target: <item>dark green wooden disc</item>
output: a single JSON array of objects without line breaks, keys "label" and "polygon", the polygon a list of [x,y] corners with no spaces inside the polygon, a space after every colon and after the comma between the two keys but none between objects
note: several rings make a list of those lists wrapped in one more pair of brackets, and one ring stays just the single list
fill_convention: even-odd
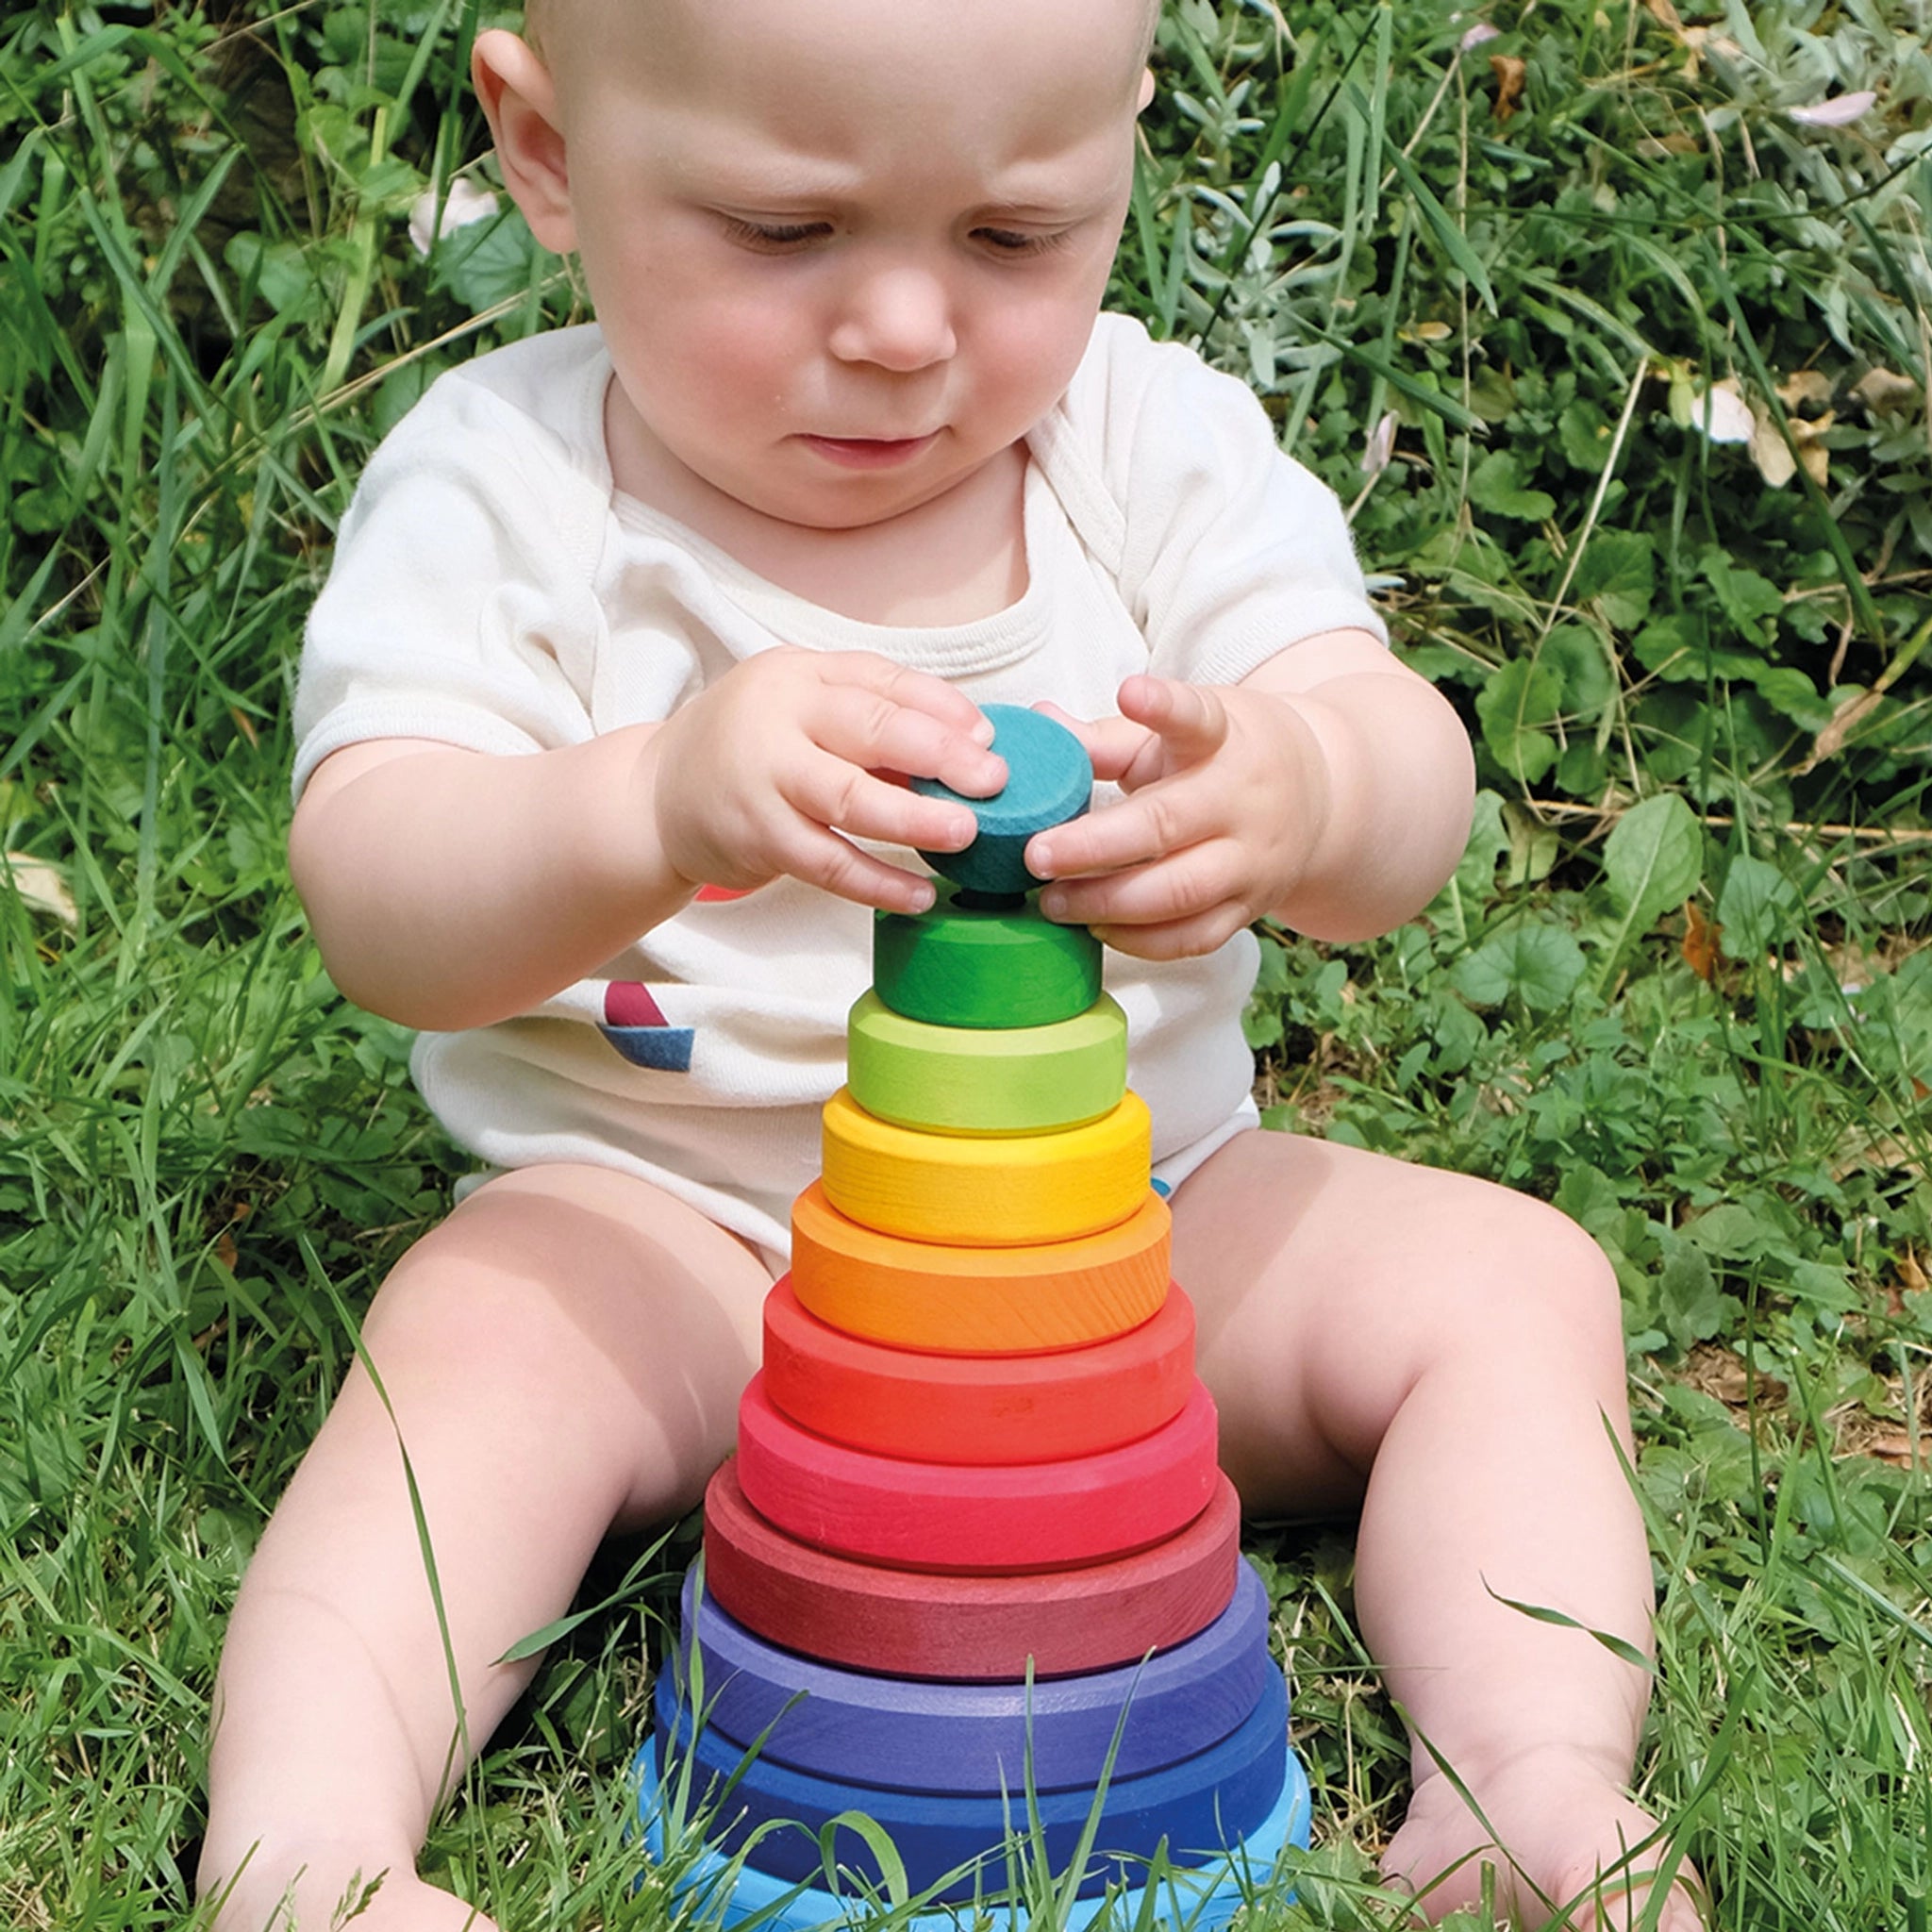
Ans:
[{"label": "dark green wooden disc", "polygon": [[981,1028],[1036,1026],[1072,1019],[1091,1006],[1101,992],[1102,947],[1087,927],[1056,924],[1041,916],[1031,899],[1019,910],[965,909],[955,904],[955,889],[945,887],[934,908],[919,916],[881,912],[874,917],[874,984],[881,1001],[895,1013],[932,1024]]}]

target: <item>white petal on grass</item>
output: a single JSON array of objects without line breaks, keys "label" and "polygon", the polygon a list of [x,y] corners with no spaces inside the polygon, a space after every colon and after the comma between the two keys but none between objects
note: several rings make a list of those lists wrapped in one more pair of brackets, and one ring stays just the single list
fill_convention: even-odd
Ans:
[{"label": "white petal on grass", "polygon": [[1457,50],[1464,55],[1491,41],[1501,37],[1501,29],[1487,22],[1479,22],[1469,28],[1460,39]]},{"label": "white petal on grass", "polygon": [[1732,379],[1726,378],[1694,398],[1692,425],[1703,429],[1710,442],[1746,444],[1752,441],[1756,429],[1754,415]]},{"label": "white petal on grass", "polygon": [[1365,475],[1372,477],[1380,474],[1391,459],[1398,420],[1393,411],[1384,414],[1371,432],[1366,442],[1360,467]]},{"label": "white petal on grass", "polygon": [[9,852],[0,856],[0,876],[8,879],[21,901],[32,909],[52,915],[63,924],[73,927],[77,922],[77,908],[63,878],[52,864],[25,854]]},{"label": "white petal on grass", "polygon": [[440,221],[438,217],[438,197],[433,190],[425,192],[412,205],[408,224],[410,242],[418,257],[428,257],[433,238],[440,239],[475,222],[494,216],[499,203],[494,192],[476,186],[466,177],[458,176],[448,182],[442,197]]},{"label": "white petal on grass", "polygon": [[1842,126],[1858,120],[1875,105],[1876,93],[1869,90],[1845,93],[1816,104],[1787,109],[1788,118],[1801,125],[1815,126]]}]

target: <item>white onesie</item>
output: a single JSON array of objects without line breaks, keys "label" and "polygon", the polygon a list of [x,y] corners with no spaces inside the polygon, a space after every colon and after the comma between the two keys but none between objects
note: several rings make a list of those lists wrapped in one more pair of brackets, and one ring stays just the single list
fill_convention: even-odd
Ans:
[{"label": "white onesie", "polygon": [[[296,791],[333,751],[371,738],[425,738],[507,757],[581,742],[609,729],[663,719],[741,659],[777,644],[871,652],[949,679],[978,703],[1054,701],[1077,717],[1113,715],[1118,684],[1136,672],[1230,684],[1304,637],[1351,625],[1382,636],[1333,493],[1276,449],[1268,419],[1245,387],[1123,317],[1103,316],[1065,397],[1029,435],[1024,517],[1028,589],[1008,610],[966,625],[921,628],[877,626],[829,613],[753,575],[698,535],[615,491],[601,425],[611,364],[594,325],[550,333],[495,352],[441,377],[375,452],[342,524],[332,571],[308,624],[295,708]],[[843,1079],[845,1013],[870,980],[870,911],[782,879],[744,898],[692,906],[533,1012],[486,1027],[419,1038],[411,1067],[426,1101],[453,1137],[496,1169],[567,1159],[616,1166],[651,1179],[780,1260],[789,1247],[789,1204],[819,1171],[819,1108]],[[1153,1109],[1157,1178],[1171,1186],[1253,1118],[1250,1058],[1238,1024],[1258,957],[1245,931],[1205,958],[1158,966],[1109,953],[1106,983],[1130,1019],[1132,1084]]]}]

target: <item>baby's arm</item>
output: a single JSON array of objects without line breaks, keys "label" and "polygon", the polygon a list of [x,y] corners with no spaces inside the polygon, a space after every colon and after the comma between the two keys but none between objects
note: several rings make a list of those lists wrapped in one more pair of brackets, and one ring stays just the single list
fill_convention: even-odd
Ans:
[{"label": "baby's arm", "polygon": [[1270,917],[1311,937],[1343,941],[1390,930],[1427,904],[1463,852],[1474,784],[1468,736],[1447,701],[1365,632],[1340,629],[1306,640],[1274,656],[1235,687],[1196,686],[1154,676],[1130,677],[1120,690],[1121,718],[1080,728],[1101,777],[1116,780],[1130,795],[1118,805],[1039,836],[1027,847],[1029,868],[1055,882],[1041,898],[1049,917],[1090,924],[1117,949],[1153,959],[1209,952],[1257,917]]},{"label": "baby's arm", "polygon": [[931,775],[972,796],[1002,785],[1005,766],[983,747],[991,728],[972,702],[941,681],[865,654],[820,654],[787,648],[745,660],[661,724],[625,727],[578,745],[510,758],[420,740],[386,740],[350,746],[324,760],[303,793],[291,835],[291,867],[325,959],[341,991],[360,1005],[413,1026],[448,1030],[491,1023],[525,1009],[595,970],[686,903],[701,883],[746,889],[788,874],[863,904],[917,911],[932,901],[931,882],[863,853],[842,834],[935,850],[961,849],[976,831],[968,807],[918,795],[878,774]]}]

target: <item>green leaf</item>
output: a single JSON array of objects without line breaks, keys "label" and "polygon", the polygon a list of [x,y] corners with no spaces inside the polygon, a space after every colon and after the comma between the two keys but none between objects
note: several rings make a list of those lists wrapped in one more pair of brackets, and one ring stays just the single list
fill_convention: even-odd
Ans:
[{"label": "green leaf", "polygon": [[1700,554],[1698,569],[1715,592],[1719,606],[1738,635],[1762,646],[1771,642],[1776,615],[1783,609],[1784,598],[1777,586],[1756,572],[1734,562],[1724,549],[1712,543]]},{"label": "green leaf", "polygon": [[1690,1241],[1674,1238],[1668,1249],[1659,1282],[1659,1307],[1662,1321],[1673,1341],[1681,1350],[1717,1334],[1724,1324],[1724,1302],[1707,1255]]},{"label": "green leaf", "polygon": [[1681,1235],[1706,1254],[1737,1260],[1749,1260],[1760,1257],[1774,1236],[1760,1214],[1740,1202],[1720,1202],[1685,1223]]},{"label": "green leaf", "polygon": [[1605,868],[1611,895],[1632,930],[1647,931],[1665,911],[1682,905],[1694,891],[1702,873],[1703,837],[1700,824],[1680,796],[1665,792],[1641,801],[1624,815],[1605,843]]},{"label": "green leaf", "polygon": [[1486,941],[1476,951],[1458,961],[1451,974],[1452,985],[1475,1007],[1498,1008],[1514,995],[1531,1012],[1548,1012],[1561,1008],[1583,977],[1586,964],[1582,951],[1568,930],[1553,924],[1519,922]]},{"label": "green leaf", "polygon": [[1561,675],[1563,715],[1574,720],[1590,723],[1601,717],[1615,692],[1615,679],[1604,640],[1589,625],[1566,624],[1554,626],[1542,641],[1540,656],[1557,667]]},{"label": "green leaf", "polygon": [[1546,774],[1559,754],[1557,741],[1547,728],[1560,716],[1563,687],[1562,673],[1555,663],[1518,658],[1503,663],[1476,694],[1475,707],[1487,746],[1504,771],[1527,785]]},{"label": "green leaf", "polygon": [[1641,532],[1599,530],[1591,539],[1578,565],[1571,591],[1577,604],[1596,601],[1607,622],[1621,631],[1632,630],[1648,617],[1656,587],[1656,559],[1654,540]]},{"label": "green leaf", "polygon": [[1798,890],[1776,866],[1746,854],[1731,859],[1717,906],[1721,947],[1728,959],[1740,960],[1763,957],[1766,951],[1780,947],[1791,928],[1793,911],[1802,904]]},{"label": "green leaf", "polygon": [[1509,451],[1498,450],[1488,453],[1471,475],[1467,491],[1470,501],[1481,509],[1521,520],[1541,521],[1554,515],[1557,501],[1546,492],[1526,486],[1517,458]]},{"label": "green leaf", "polygon": [[1454,874],[1424,915],[1448,945],[1458,951],[1473,941],[1481,910],[1495,897],[1497,867],[1512,844],[1504,822],[1503,803],[1497,792],[1485,789],[1476,795],[1466,850]]}]

